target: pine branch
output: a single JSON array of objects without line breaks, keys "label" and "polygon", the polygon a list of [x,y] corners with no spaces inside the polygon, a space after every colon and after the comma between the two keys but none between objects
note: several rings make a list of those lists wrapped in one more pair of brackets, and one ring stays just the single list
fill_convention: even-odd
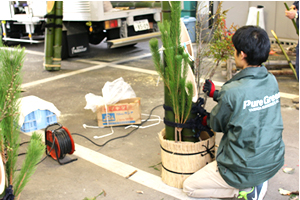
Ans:
[{"label": "pine branch", "polygon": [[38,135],[38,134],[34,132],[30,140],[30,142],[28,146],[26,157],[22,165],[22,167],[20,173],[16,178],[15,183],[15,187],[14,196],[18,196],[24,188],[26,184],[34,173],[37,167],[36,165],[40,160],[42,158],[45,147],[42,141],[41,135]]},{"label": "pine branch", "polygon": [[22,52],[7,50],[2,50],[0,54],[1,60],[0,65],[1,75],[1,90],[5,92],[1,96],[0,102],[1,108],[4,111],[1,122],[1,133],[2,137],[1,146],[7,147],[7,153],[6,158],[7,162],[6,165],[6,169],[8,176],[9,184],[13,184],[13,178],[15,166],[17,159],[18,149],[19,131],[16,125],[18,118],[17,112],[18,108],[17,98],[19,97],[20,90],[19,92],[18,87],[21,83],[20,71],[24,57],[24,48]]},{"label": "pine branch", "polygon": [[19,146],[17,145],[19,138],[19,129],[18,131],[15,125],[14,127],[14,117],[12,116],[11,116],[4,118],[1,124],[2,130],[2,131],[4,134],[4,145],[7,150],[6,153],[7,154],[6,157],[7,162],[6,163],[6,168],[8,180],[10,185],[12,185],[13,181],[13,177],[15,169],[15,165],[17,161],[18,149]]},{"label": "pine branch", "polygon": [[154,63],[155,68],[159,75],[163,80],[166,85],[167,83],[165,77],[164,67],[163,67],[159,51],[158,41],[157,38],[153,38],[149,41],[150,47],[150,48],[152,55],[152,59]]}]

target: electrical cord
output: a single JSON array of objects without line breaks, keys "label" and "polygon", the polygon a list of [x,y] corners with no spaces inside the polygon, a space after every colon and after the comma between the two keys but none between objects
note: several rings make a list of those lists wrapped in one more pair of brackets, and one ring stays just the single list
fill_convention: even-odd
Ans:
[{"label": "electrical cord", "polygon": [[148,118],[139,125],[138,124],[136,128],[132,130],[128,133],[122,136],[119,136],[111,139],[102,144],[98,144],[93,141],[87,137],[81,134],[76,133],[72,133],[71,135],[75,135],[80,136],[86,139],[95,145],[99,147],[103,147],[108,143],[114,140],[127,137],[128,136],[137,130],[141,126],[149,120],[151,116],[153,111],[159,107],[164,105],[159,105],[155,107],[151,110],[149,115]]},{"label": "electrical cord", "polygon": [[69,136],[64,129],[59,129],[61,130],[57,130],[56,137],[57,137],[57,141],[58,141],[60,149],[60,153],[59,158],[64,158],[67,153],[70,152],[71,152],[72,148],[72,144]]}]

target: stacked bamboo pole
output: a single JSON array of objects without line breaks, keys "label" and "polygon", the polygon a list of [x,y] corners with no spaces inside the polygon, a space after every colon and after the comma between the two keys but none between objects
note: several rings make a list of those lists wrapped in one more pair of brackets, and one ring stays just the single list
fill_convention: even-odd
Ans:
[{"label": "stacked bamboo pole", "polygon": [[47,16],[45,34],[45,47],[44,51],[45,53],[44,66],[47,71],[57,71],[61,69],[61,58],[62,30],[62,22],[63,6],[63,2],[61,1],[47,1]]}]

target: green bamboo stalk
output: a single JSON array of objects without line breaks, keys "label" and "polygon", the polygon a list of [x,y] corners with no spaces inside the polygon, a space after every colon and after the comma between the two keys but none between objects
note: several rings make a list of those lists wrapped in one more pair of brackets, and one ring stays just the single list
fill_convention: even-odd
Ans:
[{"label": "green bamboo stalk", "polygon": [[273,30],[271,30],[271,32],[276,40],[284,55],[287,61],[295,76],[298,81],[298,78],[294,67],[291,62],[291,61],[286,53],[279,40],[277,36]]},{"label": "green bamboo stalk", "polygon": [[[46,70],[51,71],[53,68],[53,51],[54,33],[54,28],[52,27],[47,27],[45,30],[45,47],[44,51],[45,53],[44,66]],[[51,1],[48,1],[47,4],[47,14],[50,15],[54,15],[55,13],[55,2]],[[54,24],[54,18],[47,18],[46,21],[47,24]]]},{"label": "green bamboo stalk", "polygon": [[[170,15],[171,10],[170,5],[168,1],[162,1],[162,21],[170,21],[171,19],[171,13]],[[175,134],[174,136],[175,128],[170,126],[165,125],[165,138],[169,140],[175,140]],[[170,96],[170,94],[166,85],[165,83],[164,90],[164,102],[166,106],[168,106],[172,107],[172,102]],[[172,122],[175,122],[175,117],[174,112],[165,110],[165,119]],[[164,59],[165,61],[166,57],[164,54]],[[166,67],[166,65],[164,62],[164,66]]]},{"label": "green bamboo stalk", "polygon": [[[298,35],[299,35],[299,31],[296,23],[294,19],[291,19],[295,28]],[[285,6],[288,11],[290,10],[287,4],[285,2],[284,4]]]},{"label": "green bamboo stalk", "polygon": [[[55,20],[55,24],[56,26],[54,32],[54,38],[53,57],[53,64],[55,67],[51,70],[60,70],[61,66],[61,59],[62,41],[62,18],[56,18]],[[62,16],[63,14],[63,1],[56,1],[55,6],[56,10],[55,11],[56,16]]]}]

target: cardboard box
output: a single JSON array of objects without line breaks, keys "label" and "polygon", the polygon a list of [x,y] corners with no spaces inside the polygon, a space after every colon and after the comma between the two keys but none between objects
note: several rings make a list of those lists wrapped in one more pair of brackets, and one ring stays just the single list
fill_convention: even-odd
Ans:
[{"label": "cardboard box", "polygon": [[[114,104],[109,105],[105,106],[105,105],[102,106],[97,109],[97,114],[98,126],[115,126],[133,124],[141,124],[141,112],[140,99],[138,96],[137,98],[133,98],[122,100]],[[107,111],[106,109],[107,106]]]}]

